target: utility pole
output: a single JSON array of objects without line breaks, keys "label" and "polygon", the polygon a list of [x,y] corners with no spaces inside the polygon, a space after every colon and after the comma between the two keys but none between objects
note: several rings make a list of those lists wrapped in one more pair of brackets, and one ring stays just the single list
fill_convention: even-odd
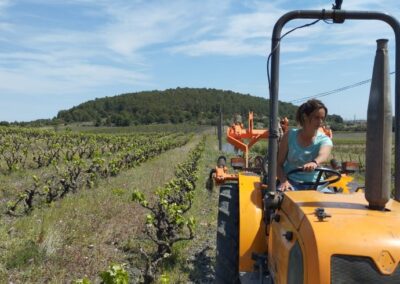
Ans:
[{"label": "utility pole", "polygon": [[222,127],[223,129],[222,120],[223,120],[222,116],[222,112],[221,105],[220,106],[219,112],[218,129],[218,135],[219,147],[219,151],[222,151]]}]

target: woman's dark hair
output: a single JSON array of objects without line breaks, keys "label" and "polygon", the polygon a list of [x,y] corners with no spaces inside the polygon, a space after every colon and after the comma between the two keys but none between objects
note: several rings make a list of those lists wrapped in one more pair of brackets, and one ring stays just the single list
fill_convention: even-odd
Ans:
[{"label": "woman's dark hair", "polygon": [[322,107],[325,111],[325,119],[328,113],[327,107],[320,101],[316,99],[311,99],[299,106],[299,107],[296,114],[296,121],[302,126],[304,126],[304,115],[308,116],[315,111],[321,109]]}]

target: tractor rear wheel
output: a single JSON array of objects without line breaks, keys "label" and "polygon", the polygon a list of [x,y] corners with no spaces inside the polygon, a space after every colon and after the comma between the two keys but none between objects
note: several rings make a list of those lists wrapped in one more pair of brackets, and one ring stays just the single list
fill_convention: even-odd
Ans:
[{"label": "tractor rear wheel", "polygon": [[240,283],[239,276],[239,200],[238,183],[228,183],[230,184],[225,184],[220,187],[218,220],[217,237],[216,268],[216,283]]}]

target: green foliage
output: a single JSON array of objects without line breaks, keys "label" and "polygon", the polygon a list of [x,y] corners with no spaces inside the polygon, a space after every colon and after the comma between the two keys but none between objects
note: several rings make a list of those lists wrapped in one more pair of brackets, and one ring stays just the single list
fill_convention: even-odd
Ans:
[{"label": "green foliage", "polygon": [[116,264],[112,264],[107,271],[100,272],[100,276],[102,280],[102,283],[107,284],[128,284],[129,282],[129,276],[127,272],[124,268],[123,265]]},{"label": "green foliage", "polygon": [[[145,226],[139,225],[138,222],[144,223],[147,212],[141,218],[136,215],[144,210],[132,211],[128,203],[132,193],[131,188],[140,188],[150,200],[154,200],[154,188],[164,184],[173,176],[174,166],[185,160],[189,150],[199,138],[195,137],[187,146],[163,153],[162,157],[157,157],[151,161],[130,169],[124,167],[121,176],[98,181],[99,187],[78,190],[76,195],[70,196],[63,200],[54,201],[51,205],[36,202],[34,210],[28,215],[16,218],[2,215],[3,221],[0,232],[1,245],[3,253],[0,259],[0,283],[7,283],[11,280],[15,283],[57,283],[61,281],[67,283],[87,277],[85,282],[100,283],[99,273],[107,269],[110,263],[121,263],[121,259],[130,260],[134,266],[124,268],[129,272],[130,283],[138,283],[142,280],[138,266],[144,258],[136,251],[140,243],[145,250],[153,244],[143,239],[140,232]],[[36,175],[40,194],[36,196],[38,201],[46,196],[40,196],[46,190],[53,189],[52,183],[45,184],[47,176],[57,173],[55,165],[43,169],[30,168],[4,176],[2,197],[3,201],[2,207],[4,212],[7,201],[35,183],[33,175]],[[14,259],[15,254],[28,239],[33,240],[44,255],[32,258],[28,258],[26,262],[18,268],[7,269],[6,264],[8,260]],[[170,258],[160,271],[167,272],[170,278],[170,283],[178,283],[168,267],[179,269],[182,265],[176,261],[185,261],[183,248],[189,243],[185,241],[176,245]],[[98,155],[103,159],[99,168],[103,168],[115,154],[109,154],[108,149]],[[39,142],[44,146],[43,140],[36,137],[30,140],[33,147]],[[62,157],[56,165],[62,170],[66,164]],[[107,136],[111,147],[121,143]],[[123,188],[125,199],[118,198],[114,194],[118,194]],[[149,172],[156,172],[157,178],[149,180]],[[189,214],[201,218],[202,212],[191,212]],[[61,141],[62,151],[67,149]],[[98,146],[104,146],[99,139]],[[188,275],[188,269],[181,272]],[[87,159],[87,167],[92,163]],[[130,218],[130,224],[126,222],[126,218]],[[59,139],[67,138],[61,135]],[[116,231],[119,236],[114,237]],[[157,277],[155,283],[160,282]],[[186,284],[186,280],[180,282]],[[150,135],[152,141],[154,136]],[[127,137],[132,135],[122,135]]]},{"label": "green foliage", "polygon": [[168,274],[165,273],[161,275],[160,278],[160,283],[165,284],[169,284],[170,282],[170,278]]},{"label": "green foliage", "polygon": [[[62,120],[66,123],[92,121],[96,126],[105,125],[126,126],[136,124],[170,123],[175,124],[185,122],[193,122],[197,124],[216,124],[221,106],[223,114],[228,123],[235,114],[240,114],[244,117],[247,117],[249,111],[255,112],[255,122],[261,122],[266,123],[268,114],[268,100],[262,98],[233,92],[214,89],[179,88],[162,91],[153,91],[123,94],[118,96],[97,99],[83,103],[80,105],[67,110],[60,111],[57,116],[57,120]],[[294,120],[297,107],[290,103],[280,103],[280,114]],[[336,122],[342,118],[334,117]]]},{"label": "green foliage", "polygon": [[100,178],[106,178],[119,175],[122,171],[136,166],[170,149],[184,145],[190,140],[191,135],[180,133],[154,133],[127,135],[102,135],[66,133],[56,133],[49,131],[42,131],[34,129],[23,129],[11,127],[0,127],[0,169],[7,172],[41,168],[46,169],[32,176],[32,183],[26,185],[12,194],[5,200],[6,212],[10,215],[17,216],[29,213],[35,208],[61,199],[71,193],[75,193],[84,188],[94,188]]},{"label": "green foliage", "polygon": [[116,189],[112,189],[112,193],[117,196],[121,196],[124,195],[125,191],[124,189],[118,188],[114,188]]},{"label": "green foliage", "polygon": [[28,240],[20,246],[17,250],[13,252],[13,254],[8,256],[7,258],[6,265],[7,269],[10,269],[21,268],[25,266],[28,266],[30,263],[40,261],[43,257],[43,253],[35,242],[31,240]]},{"label": "green foliage", "polygon": [[91,281],[87,278],[82,278],[84,279],[79,279],[72,282],[72,284],[91,284]]},{"label": "green foliage", "polygon": [[146,217],[146,223],[145,232],[147,236],[156,246],[153,252],[141,250],[141,252],[147,259],[144,277],[146,283],[154,281],[157,270],[163,260],[169,258],[172,254],[172,248],[174,244],[181,241],[190,240],[194,238],[195,221],[194,217],[188,217],[186,213],[190,210],[193,200],[195,185],[197,178],[198,163],[204,150],[205,138],[191,151],[187,160],[176,167],[175,173],[175,177],[162,187],[158,188],[155,193],[157,199],[151,204],[147,201],[143,193],[135,189],[132,195],[132,200],[138,203],[151,212]]},{"label": "green foliage", "polygon": [[147,206],[148,204],[148,203],[145,199],[145,197],[143,193],[137,190],[133,190],[135,191],[132,194],[132,201],[133,201],[137,202],[143,206]]}]

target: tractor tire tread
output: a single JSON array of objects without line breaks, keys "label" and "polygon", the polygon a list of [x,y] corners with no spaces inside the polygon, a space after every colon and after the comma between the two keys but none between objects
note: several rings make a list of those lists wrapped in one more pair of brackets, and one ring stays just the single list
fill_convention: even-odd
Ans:
[{"label": "tractor tire tread", "polygon": [[234,183],[222,185],[220,189],[218,217],[217,240],[216,272],[216,279],[215,283],[240,283],[239,278],[239,269],[238,271],[239,263],[239,195],[238,184]]}]

